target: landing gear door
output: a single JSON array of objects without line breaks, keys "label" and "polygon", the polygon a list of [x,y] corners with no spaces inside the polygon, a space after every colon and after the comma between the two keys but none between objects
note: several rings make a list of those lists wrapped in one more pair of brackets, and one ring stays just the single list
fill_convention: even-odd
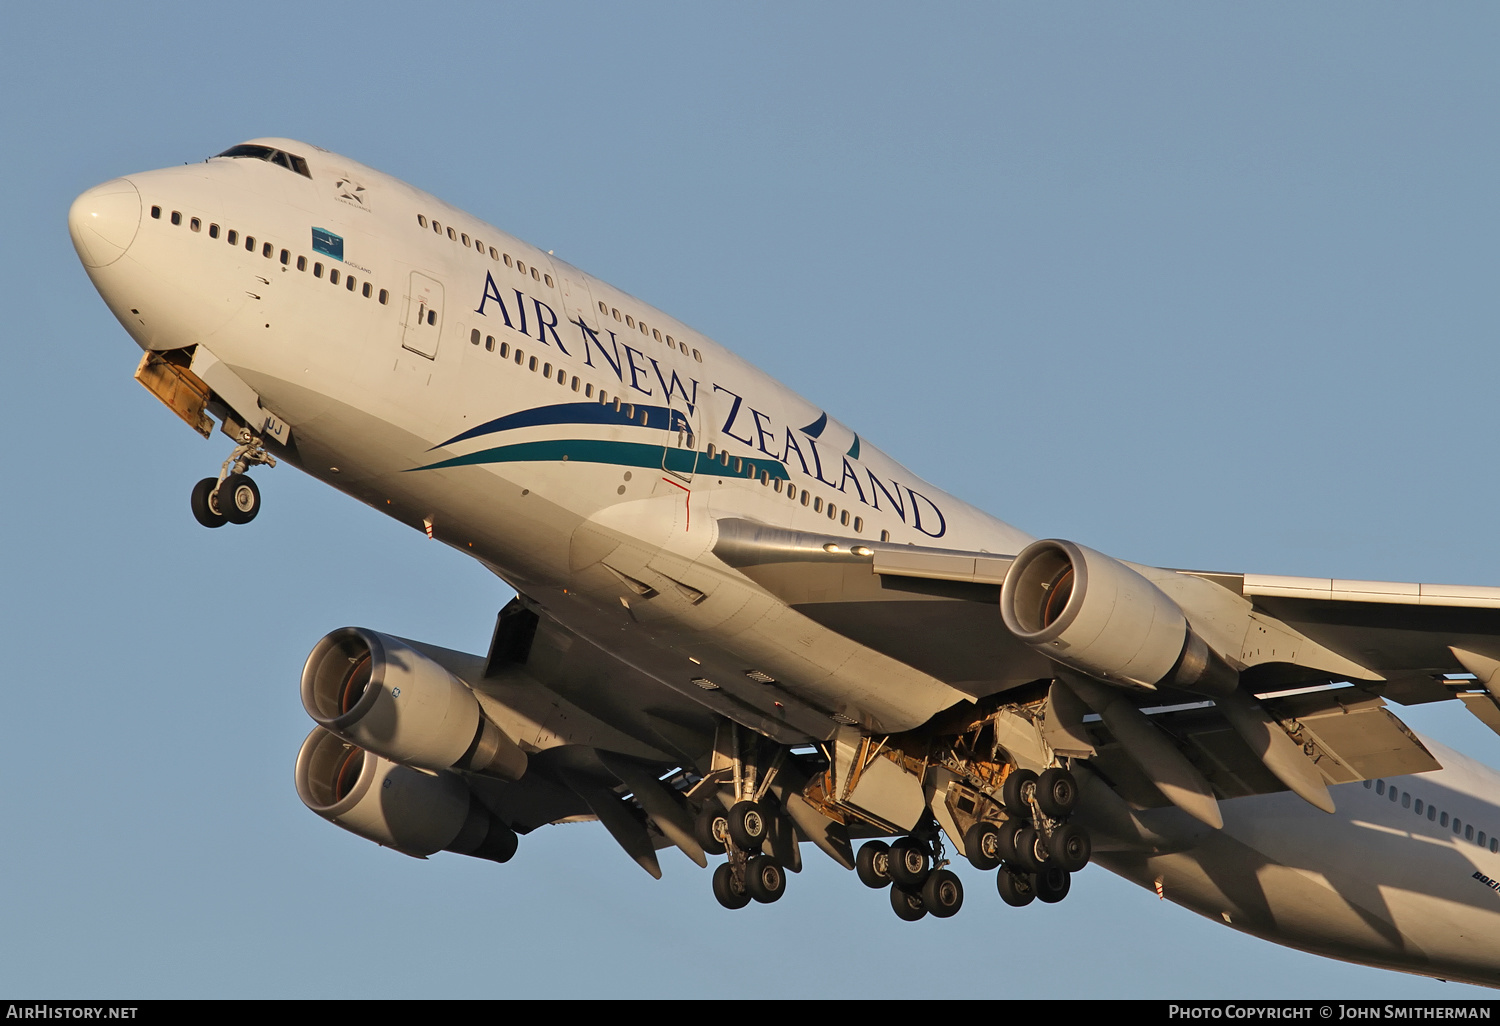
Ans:
[{"label": "landing gear door", "polygon": [[411,275],[404,322],[402,344],[404,348],[428,359],[435,359],[443,323],[443,302],[444,292],[442,284],[429,276],[413,271]]}]

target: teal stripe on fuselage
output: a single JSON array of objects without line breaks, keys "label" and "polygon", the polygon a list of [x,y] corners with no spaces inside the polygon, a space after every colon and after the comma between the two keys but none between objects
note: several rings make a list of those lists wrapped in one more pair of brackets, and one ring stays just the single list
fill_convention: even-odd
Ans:
[{"label": "teal stripe on fuselage", "polygon": [[727,465],[719,458],[711,460],[703,453],[642,443],[583,439],[563,439],[528,442],[492,448],[411,469],[423,470],[487,464],[518,462],[577,462],[660,469],[689,474],[703,473],[726,477],[754,478],[764,471],[773,479],[788,479],[784,464],[775,461],[739,460],[740,468],[735,470],[735,458],[730,457]]}]

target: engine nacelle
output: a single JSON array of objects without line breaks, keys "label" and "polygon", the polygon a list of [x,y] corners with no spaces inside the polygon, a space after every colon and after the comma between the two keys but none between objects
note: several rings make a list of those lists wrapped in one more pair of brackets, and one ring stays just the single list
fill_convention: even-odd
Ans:
[{"label": "engine nacelle", "polygon": [[486,717],[473,690],[439,664],[394,637],[351,626],[330,633],[319,642],[306,661],[300,684],[305,711],[320,725],[360,747],[402,764],[434,770],[461,769],[513,781],[523,776],[528,762],[525,752]]},{"label": "engine nacelle", "polygon": [[1016,556],[1002,587],[1000,603],[1003,622],[1018,638],[1055,661],[1095,678],[1150,688],[1161,685],[1211,693],[1224,693],[1236,687],[1238,675],[1193,632],[1180,606],[1140,573],[1114,558],[1067,541],[1049,539],[1032,543]]},{"label": "engine nacelle", "polygon": [[316,727],[301,746],[296,765],[296,789],[306,807],[339,826],[369,840],[422,859],[442,849],[503,863],[511,859],[517,848],[517,835],[479,802],[457,774],[400,765],[349,743],[323,727]]}]

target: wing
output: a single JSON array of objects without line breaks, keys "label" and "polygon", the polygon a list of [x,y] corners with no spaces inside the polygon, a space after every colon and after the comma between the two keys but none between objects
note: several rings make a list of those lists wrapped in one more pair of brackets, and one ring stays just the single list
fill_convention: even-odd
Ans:
[{"label": "wing", "polygon": [[[1182,611],[1190,638],[1201,636],[1212,660],[1230,667],[1232,684],[1216,693],[1208,683],[1179,688],[1170,680],[1140,688],[1080,666],[1043,645],[1029,644],[1002,623],[999,598],[1016,556],[882,544],[850,544],[847,539],[772,529],[742,520],[720,521],[716,554],[804,615],[846,636],[959,687],[981,702],[1026,701],[1045,680],[1072,680],[1085,701],[1073,717],[1051,696],[1039,721],[1054,750],[1082,757],[1123,796],[1142,808],[1169,803],[1167,778],[1193,777],[1186,787],[1224,798],[1290,788],[1331,810],[1325,785],[1437,769],[1439,763],[1385,705],[1456,700],[1500,732],[1500,706],[1492,689],[1500,684],[1500,588],[1360,582],[1171,570],[1115,563]],[[1187,770],[1152,745],[1162,737],[1186,760]],[[1090,690],[1099,679],[1117,686],[1107,692]],[[1136,713],[1153,729],[1131,727]],[[1133,714],[1113,701],[1123,695]]]}]

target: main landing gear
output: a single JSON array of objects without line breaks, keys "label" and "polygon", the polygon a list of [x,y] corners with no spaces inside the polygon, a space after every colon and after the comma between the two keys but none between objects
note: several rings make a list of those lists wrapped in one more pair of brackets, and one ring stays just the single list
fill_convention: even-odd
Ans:
[{"label": "main landing gear", "polygon": [[941,841],[934,823],[921,825],[916,831],[889,844],[878,840],[868,842],[859,849],[856,858],[856,872],[862,883],[874,889],[889,888],[892,910],[904,921],[914,922],[930,914],[938,918],[946,918],[956,914],[963,904],[963,886],[958,876],[946,868]]},{"label": "main landing gear", "polygon": [[977,822],[966,835],[965,845],[970,863],[982,870],[997,869],[997,889],[1003,901],[1014,907],[1023,907],[1038,899],[1049,904],[1062,901],[1070,889],[1071,875],[1086,866],[1091,856],[1091,839],[1084,827],[1067,822],[1076,804],[1078,790],[1075,777],[1065,768],[1051,768],[1038,775],[1026,770],[1015,770],[1006,777],[1001,796],[1008,817],[1004,823]]},{"label": "main landing gear", "polygon": [[195,485],[191,494],[191,506],[194,517],[203,527],[218,528],[226,523],[247,524],[260,512],[261,502],[259,489],[246,472],[251,465],[276,466],[276,460],[263,447],[260,439],[244,428],[240,434],[240,442],[223,465],[217,478],[205,478]]},{"label": "main landing gear", "polygon": [[713,893],[720,904],[729,909],[742,909],[752,901],[768,904],[778,900],[786,890],[786,871],[775,858],[761,850],[768,837],[771,825],[768,811],[758,802],[746,800],[736,803],[727,813],[712,800],[698,816],[695,825],[696,838],[709,855],[725,854],[729,857],[713,873]]},{"label": "main landing gear", "polygon": [[786,763],[786,749],[776,748],[774,754],[766,753],[756,737],[741,737],[741,729],[726,723],[730,776],[722,802],[719,794],[709,794],[694,823],[694,834],[706,854],[728,856],[713,874],[713,893],[720,904],[729,909],[745,908],[751,901],[767,904],[780,900],[787,887],[787,869],[777,855],[787,856],[793,869],[798,868],[792,829],[770,789]]}]

